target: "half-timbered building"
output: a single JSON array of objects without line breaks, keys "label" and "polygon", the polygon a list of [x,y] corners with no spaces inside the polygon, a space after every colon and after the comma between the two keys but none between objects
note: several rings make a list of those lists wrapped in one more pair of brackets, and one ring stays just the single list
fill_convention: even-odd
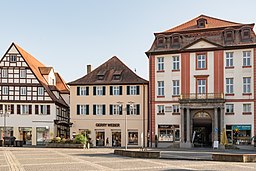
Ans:
[{"label": "half-timbered building", "polygon": [[29,144],[36,145],[43,144],[46,140],[57,136],[66,138],[69,137],[70,122],[69,111],[69,89],[65,82],[59,74],[54,71],[53,67],[48,67],[43,64],[16,44],[13,42],[0,61],[0,109],[2,118],[0,121],[0,137],[2,140],[4,136],[12,136],[16,137],[16,140],[22,140],[24,144],[31,145]]}]

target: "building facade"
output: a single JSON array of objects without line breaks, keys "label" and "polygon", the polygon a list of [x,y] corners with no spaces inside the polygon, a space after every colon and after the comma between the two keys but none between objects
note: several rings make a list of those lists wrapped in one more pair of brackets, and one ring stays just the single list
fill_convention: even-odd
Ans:
[{"label": "building facade", "polygon": [[253,30],[254,24],[242,24],[223,20],[203,15],[202,15],[178,26],[160,33],[155,33],[155,39],[150,50],[146,53],[149,59],[150,79],[149,91],[150,107],[150,139],[153,144],[156,138],[160,144],[167,146],[174,142],[179,142],[181,147],[204,146],[211,146],[225,140],[222,136],[226,133],[229,144],[251,144],[251,137],[255,135],[256,131],[256,118],[255,116],[256,108],[255,104],[256,100],[255,94],[256,88],[255,81],[256,71],[255,67],[256,61],[256,41],[255,34]]},{"label": "building facade", "polygon": [[57,136],[66,138],[69,137],[70,128],[69,105],[69,89],[65,82],[57,72],[56,73],[52,67],[47,67],[16,44],[13,42],[0,61],[0,110],[1,114],[0,123],[0,140],[5,136],[9,137],[12,136],[16,137],[16,140],[22,140],[24,145],[37,145],[44,144],[46,140]]},{"label": "building facade", "polygon": [[125,146],[132,147],[141,146],[145,147],[147,142],[148,118],[148,82],[138,76],[132,71],[116,57],[113,57],[91,72],[91,66],[87,66],[88,68],[87,75],[74,81],[69,83],[70,87],[71,99],[70,98],[71,121],[73,125],[71,129],[73,136],[84,131],[89,133],[93,146],[113,146],[111,147]]}]

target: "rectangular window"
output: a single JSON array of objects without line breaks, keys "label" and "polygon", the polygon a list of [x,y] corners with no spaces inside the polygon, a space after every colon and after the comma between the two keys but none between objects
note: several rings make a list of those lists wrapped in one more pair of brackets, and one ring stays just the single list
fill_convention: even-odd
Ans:
[{"label": "rectangular window", "polygon": [[[32,105],[20,105],[20,110],[19,114],[32,114]],[[19,110],[19,107],[18,108]]]},{"label": "rectangular window", "polygon": [[110,115],[122,115],[122,105],[118,105],[120,104],[116,105],[110,105]]},{"label": "rectangular window", "polygon": [[101,96],[103,95],[103,87],[101,86],[96,86],[96,95]]},{"label": "rectangular window", "polygon": [[140,86],[127,86],[127,95],[139,95],[140,93]]},{"label": "rectangular window", "polygon": [[44,88],[42,87],[38,87],[38,94],[39,96],[43,96],[44,94]]},{"label": "rectangular window", "polygon": [[119,89],[120,91],[119,86],[113,86],[113,95],[120,95],[120,92]]},{"label": "rectangular window", "polygon": [[226,113],[234,113],[234,104],[226,104]]},{"label": "rectangular window", "polygon": [[179,105],[173,105],[173,113],[180,113]]},{"label": "rectangular window", "polygon": [[[8,113],[10,114],[14,114],[14,105],[12,104],[6,104],[8,105],[4,105],[4,111],[10,112]],[[0,110],[3,110],[3,105],[0,105]]]},{"label": "rectangular window", "polygon": [[206,94],[206,79],[198,79],[197,82],[197,93],[200,94]]},{"label": "rectangular window", "polygon": [[180,69],[180,65],[179,56],[174,56],[172,57],[173,61],[173,70],[179,70]]},{"label": "rectangular window", "polygon": [[130,115],[139,115],[140,113],[140,105],[138,104],[127,104],[127,114]]},{"label": "rectangular window", "polygon": [[200,69],[206,69],[206,64],[207,66],[206,59],[206,55],[204,54],[199,54],[199,56],[198,54],[196,58],[197,60],[197,67],[195,68]]},{"label": "rectangular window", "polygon": [[35,114],[44,115],[50,115],[50,105],[35,105]]},{"label": "rectangular window", "polygon": [[105,115],[105,105],[93,105],[93,114],[96,115]]},{"label": "rectangular window", "polygon": [[27,88],[25,87],[20,87],[20,95],[26,95],[27,93]]},{"label": "rectangular window", "polygon": [[243,54],[243,66],[251,66],[251,51],[244,51]]},{"label": "rectangular window", "polygon": [[179,80],[173,80],[173,95],[175,96],[180,94],[180,89]]},{"label": "rectangular window", "polygon": [[226,78],[226,93],[229,94],[233,94],[234,93],[233,88],[234,87],[233,82],[234,84],[233,78]]},{"label": "rectangular window", "polygon": [[26,78],[27,72],[26,74],[26,69],[21,69],[20,72],[20,78]]},{"label": "rectangular window", "polygon": [[251,93],[251,78],[249,77],[244,77],[243,80],[243,93]]},{"label": "rectangular window", "polygon": [[89,95],[89,87],[83,86],[79,87],[77,87],[77,95],[80,96],[85,96]]},{"label": "rectangular window", "polygon": [[158,62],[158,71],[164,71],[164,57],[161,57],[157,58]]},{"label": "rectangular window", "polygon": [[159,115],[163,115],[165,113],[164,106],[165,105],[157,105],[157,114]]},{"label": "rectangular window", "polygon": [[158,81],[158,96],[164,96],[164,81]]},{"label": "rectangular window", "polygon": [[128,131],[128,144],[131,145],[138,145],[138,131]]},{"label": "rectangular window", "polygon": [[3,86],[2,89],[2,95],[8,95],[9,93],[9,87],[7,86]]},{"label": "rectangular window", "polygon": [[17,60],[17,56],[15,55],[10,55],[9,59],[10,57],[9,61],[10,59],[10,62],[16,62]]},{"label": "rectangular window", "polygon": [[243,104],[243,113],[251,113],[251,104]]},{"label": "rectangular window", "polygon": [[2,69],[2,78],[7,78],[8,76],[8,70],[6,69]]},{"label": "rectangular window", "polygon": [[226,67],[233,67],[233,52],[226,52]]},{"label": "rectangular window", "polygon": [[77,115],[81,115],[79,114],[84,115],[89,115],[89,105],[77,105]]}]

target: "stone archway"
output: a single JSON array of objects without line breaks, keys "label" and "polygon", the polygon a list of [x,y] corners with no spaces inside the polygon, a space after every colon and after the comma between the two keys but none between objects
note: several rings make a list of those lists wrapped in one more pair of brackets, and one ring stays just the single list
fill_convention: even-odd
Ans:
[{"label": "stone archway", "polygon": [[194,144],[194,147],[208,147],[212,145],[212,118],[210,114],[208,112],[204,111],[197,111],[193,116],[193,135],[192,140]]}]

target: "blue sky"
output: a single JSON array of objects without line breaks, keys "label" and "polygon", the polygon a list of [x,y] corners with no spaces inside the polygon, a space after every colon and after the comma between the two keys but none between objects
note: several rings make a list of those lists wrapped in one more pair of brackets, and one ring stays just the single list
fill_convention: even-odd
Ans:
[{"label": "blue sky", "polygon": [[135,67],[137,74],[148,80],[148,59],[144,52],[150,48],[154,38],[153,33],[166,30],[189,20],[203,14],[210,16],[241,23],[255,23],[256,19],[256,1],[248,0],[195,0],[191,1],[179,0],[95,0],[46,0],[40,1],[28,0],[24,1],[16,0],[0,2],[0,54],[4,54],[12,42],[15,42],[47,66],[53,66],[56,72],[57,70],[67,82],[72,81],[86,74],[86,65],[90,64],[95,68],[113,56],[117,56],[134,71]]}]

